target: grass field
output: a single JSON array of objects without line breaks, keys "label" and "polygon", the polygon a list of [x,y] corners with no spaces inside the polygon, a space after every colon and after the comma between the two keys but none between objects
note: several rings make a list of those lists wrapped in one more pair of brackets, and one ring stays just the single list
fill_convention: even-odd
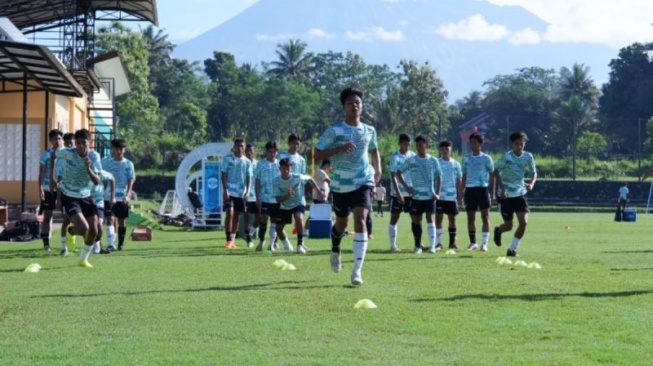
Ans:
[{"label": "grass field", "polygon": [[[636,223],[614,223],[611,214],[576,214],[532,213],[527,235],[520,248],[521,260],[542,264],[540,270],[497,265],[496,258],[506,251],[491,244],[489,253],[460,251],[456,254],[413,254],[408,216],[400,220],[399,241],[403,253],[388,253],[387,218],[375,218],[374,235],[363,271],[364,285],[355,289],[348,282],[352,265],[351,238],[343,240],[343,272],[335,275],[329,267],[329,240],[308,240],[309,254],[261,254],[249,249],[225,250],[223,232],[184,232],[171,228],[154,231],[154,242],[127,242],[125,252],[90,257],[94,269],[77,268],[77,254],[64,258],[42,252],[40,242],[0,244],[0,365],[205,365],[222,364],[255,365],[411,365],[426,364],[487,365],[644,365],[653,363],[653,273],[652,216],[640,214]],[[279,258],[296,265],[297,271],[282,271],[271,264]],[[359,299],[372,299],[378,309],[353,309]],[[30,262],[42,265],[40,273],[23,273]],[[464,229],[458,242],[465,246],[469,243]],[[459,215],[459,228],[464,228],[465,219]],[[492,213],[493,224],[499,221],[498,213]]]}]

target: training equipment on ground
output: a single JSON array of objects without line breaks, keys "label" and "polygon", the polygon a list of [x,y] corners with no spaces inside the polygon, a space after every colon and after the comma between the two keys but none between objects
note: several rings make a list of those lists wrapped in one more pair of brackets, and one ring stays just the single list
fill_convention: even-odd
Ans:
[{"label": "training equipment on ground", "polygon": [[356,304],[354,306],[355,309],[373,309],[377,308],[377,305],[375,303],[368,299],[363,299],[356,302]]},{"label": "training equipment on ground", "polygon": [[36,273],[40,271],[41,266],[37,263],[31,263],[33,264],[29,264],[25,269],[24,272],[31,273]]}]

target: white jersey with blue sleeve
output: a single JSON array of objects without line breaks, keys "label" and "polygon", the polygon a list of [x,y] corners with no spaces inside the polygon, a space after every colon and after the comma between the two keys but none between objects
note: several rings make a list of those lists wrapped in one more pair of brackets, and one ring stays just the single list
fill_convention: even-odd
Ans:
[{"label": "white jersey with blue sleeve", "polygon": [[516,156],[512,150],[506,153],[497,161],[496,168],[500,175],[503,186],[507,197],[519,197],[525,195],[527,192],[525,185],[524,178],[526,174],[535,173],[536,169],[534,159],[532,154],[524,151],[520,156]]},{"label": "white jersey with blue sleeve", "polygon": [[456,201],[458,194],[456,181],[462,177],[462,172],[461,165],[455,160],[451,159],[447,161],[441,158],[438,159],[442,172],[442,179],[439,200],[444,201]]},{"label": "white jersey with blue sleeve", "polygon": [[[43,183],[41,187],[44,192],[50,192],[50,172],[51,158],[54,151],[53,149],[46,149],[40,156],[39,162],[43,167]],[[63,160],[56,160],[56,165],[54,170],[54,174],[55,178],[61,176],[63,172]]]},{"label": "white jersey with blue sleeve", "polygon": [[[408,151],[405,155],[398,151],[397,151],[392,154],[390,160],[389,169],[391,173],[396,173],[403,165],[408,159],[416,155],[413,151]],[[405,190],[402,184],[398,182],[399,191],[402,197],[407,197],[411,195]],[[407,184],[411,187],[412,183],[409,172],[403,172],[402,170],[402,175]],[[397,197],[397,192],[395,192],[394,184],[391,184],[391,197]]]},{"label": "white jersey with blue sleeve", "polygon": [[489,187],[490,175],[494,170],[494,166],[493,159],[488,155],[481,152],[479,155],[475,156],[471,154],[467,155],[463,158],[462,169],[462,173],[466,175],[465,187]]},{"label": "white jersey with blue sleeve", "polygon": [[257,163],[254,173],[254,180],[258,179],[260,186],[260,197],[261,202],[270,203],[277,203],[276,200],[273,184],[275,179],[280,176],[279,163],[276,159],[272,162],[271,162],[266,159]]},{"label": "white jersey with blue sleeve", "polygon": [[295,195],[280,203],[280,208],[284,210],[289,210],[301,205],[304,206],[306,205],[304,188],[306,183],[312,178],[307,175],[294,173],[290,175],[289,179],[285,180],[280,176],[274,180],[274,186],[275,196],[278,197],[285,196],[290,188],[294,189],[294,194]]},{"label": "white jersey with blue sleeve", "polygon": [[292,154],[288,151],[285,151],[278,154],[277,159],[281,160],[285,158],[289,159],[292,171],[290,172],[300,174],[306,174],[306,160],[298,153]]},{"label": "white jersey with blue sleeve", "polygon": [[244,156],[239,158],[232,154],[230,154],[223,159],[222,170],[227,176],[226,182],[227,184],[226,189],[230,197],[244,198],[245,188],[248,177],[252,177],[253,174],[252,163],[249,159]]},{"label": "white jersey with blue sleeve", "polygon": [[256,202],[255,181],[254,172],[256,171],[256,167],[258,163],[257,160],[253,159],[255,160],[250,160],[252,164],[252,178],[250,181],[250,187],[249,194],[247,198],[247,202]]},{"label": "white jersey with blue sleeve", "polygon": [[[93,188],[91,197],[94,205],[100,209],[104,208],[104,201],[110,201],[111,195],[111,187],[104,185],[114,179],[112,174],[103,169],[100,173],[100,183],[94,186]],[[106,198],[105,194],[108,194],[108,198]]]},{"label": "white jersey with blue sleeve", "polygon": [[349,142],[355,144],[355,150],[350,153],[339,153],[334,155],[330,158],[332,167],[332,172],[330,188],[334,193],[344,193],[353,191],[363,186],[374,187],[374,170],[370,163],[369,152],[377,148],[377,139],[376,130],[372,126],[362,123],[356,126],[352,126],[344,122],[338,122],[327,129],[320,138],[316,146],[317,150],[328,150],[342,146]]},{"label": "white jersey with blue sleeve", "polygon": [[[94,185],[86,169],[84,161],[85,157],[79,156],[75,148],[65,148],[56,150],[56,161],[63,160],[63,166],[62,181],[58,187],[65,196],[76,198],[87,198],[91,196],[91,191]],[[98,174],[102,171],[102,167],[99,154],[94,151],[89,151],[87,155],[91,162],[91,170]]]},{"label": "white jersey with blue sleeve", "polygon": [[438,161],[435,157],[428,155],[425,157],[421,157],[416,155],[406,160],[406,161],[399,171],[403,174],[404,171],[408,172],[412,179],[412,187],[414,191],[412,198],[418,200],[426,200],[433,199],[436,192],[436,179],[442,175],[442,172]]},{"label": "white jersey with blue sleeve", "polygon": [[[120,161],[116,160],[111,157],[106,157],[102,159],[102,169],[112,174],[115,180],[115,197],[116,201],[122,201],[125,197],[127,193],[128,185],[129,180],[135,179],[135,172],[133,163],[129,160],[124,158]],[[110,198],[110,192],[105,192],[105,199],[107,202]]]}]

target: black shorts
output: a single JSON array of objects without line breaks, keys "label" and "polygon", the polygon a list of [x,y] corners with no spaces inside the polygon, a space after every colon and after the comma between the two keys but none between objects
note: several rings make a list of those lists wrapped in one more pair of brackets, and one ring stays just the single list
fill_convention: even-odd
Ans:
[{"label": "black shorts", "polygon": [[101,223],[104,220],[105,216],[105,212],[104,207],[106,207],[107,206],[103,206],[101,209],[98,205],[97,207],[96,205],[97,215]]},{"label": "black shorts", "polygon": [[513,220],[514,213],[524,212],[528,213],[529,209],[527,201],[525,196],[520,196],[518,197],[510,197],[499,201],[500,208],[500,212],[502,217],[505,221],[509,221]]},{"label": "black shorts", "polygon": [[489,209],[491,205],[489,191],[488,187],[466,187],[465,192],[464,199],[466,211],[475,211]]},{"label": "black shorts", "polygon": [[234,212],[246,213],[247,211],[246,201],[242,198],[240,198],[229,196],[225,199],[225,201],[223,205],[223,211],[227,211],[233,208]]},{"label": "black shorts", "polygon": [[113,206],[111,205],[110,201],[104,201],[103,212],[105,217],[109,218],[113,216],[113,212],[112,210]]},{"label": "black shorts", "polygon": [[438,213],[455,216],[459,213],[458,206],[456,201],[448,201],[438,200],[436,203],[436,213]]},{"label": "black shorts", "polygon": [[66,196],[62,192],[61,197],[63,211],[68,217],[72,217],[78,213],[80,213],[85,217],[97,216],[97,207],[92,201],[91,197],[83,198],[78,198]]},{"label": "black shorts", "polygon": [[280,204],[278,203],[272,203],[262,202],[261,212],[259,212],[263,215],[266,215],[273,218],[276,217],[280,208]]},{"label": "black shorts", "polygon": [[403,197],[404,202],[404,206],[400,205],[396,197],[392,196],[391,195],[390,202],[390,212],[393,214],[404,212],[410,212],[410,206],[412,199],[412,197]]},{"label": "black shorts", "polygon": [[278,225],[291,224],[295,213],[300,212],[303,214],[305,211],[305,206],[300,205],[288,210],[283,209],[279,208],[276,216],[273,221]]},{"label": "black shorts", "polygon": [[341,193],[333,192],[333,208],[336,216],[342,218],[347,217],[354,207],[363,207],[369,210],[371,209],[371,197],[370,192],[372,191],[372,187],[368,186],[363,186],[351,192]]},{"label": "black shorts", "polygon": [[435,208],[436,204],[435,200],[424,200],[412,199],[410,207],[410,215],[420,215],[424,213],[431,214],[437,210]]},{"label": "black shorts", "polygon": [[115,204],[111,209],[112,214],[117,218],[121,219],[125,219],[129,217],[129,205],[124,202],[120,201],[119,201],[115,203]]},{"label": "black shorts", "polygon": [[40,212],[42,213],[43,210],[47,210],[51,211],[55,209],[56,207],[56,200],[57,196],[56,192],[54,193],[47,191],[45,192],[44,193],[44,198],[45,199],[40,202]]},{"label": "black shorts", "polygon": [[247,201],[246,204],[246,209],[248,213],[257,215],[261,213],[257,206],[256,201]]},{"label": "black shorts", "polygon": [[313,199],[313,203],[316,204],[324,204],[329,202],[326,200],[321,200]]}]

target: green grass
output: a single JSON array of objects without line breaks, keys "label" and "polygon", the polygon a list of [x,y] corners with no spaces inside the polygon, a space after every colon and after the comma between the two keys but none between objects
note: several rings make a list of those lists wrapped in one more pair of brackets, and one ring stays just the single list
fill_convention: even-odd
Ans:
[{"label": "green grass", "polygon": [[[532,213],[527,235],[519,250],[523,260],[542,264],[542,270],[498,266],[494,260],[506,251],[491,244],[489,253],[460,251],[456,254],[413,254],[408,218],[401,217],[399,232],[400,254],[387,253],[387,217],[377,218],[363,273],[364,285],[357,289],[348,284],[353,261],[350,237],[343,241],[343,273],[333,274],[328,264],[329,240],[308,240],[309,254],[259,254],[250,249],[223,250],[223,232],[186,232],[171,228],[154,231],[154,242],[126,242],[126,252],[90,257],[93,269],[76,268],[77,254],[64,258],[42,252],[40,242],[0,243],[0,363],[8,365],[182,365],[221,364],[274,365],[428,364],[489,365],[586,365],[605,364],[636,365],[651,364],[653,336],[653,249],[650,242],[653,216],[640,214],[637,223],[614,223],[611,214]],[[280,257],[297,266],[297,271],[281,271],[271,264]],[[358,300],[367,298],[377,303],[378,309],[360,310],[352,308]],[[29,263],[39,263],[43,268],[38,274],[22,272]],[[460,230],[459,244],[469,244],[464,230]],[[498,223],[498,213],[492,212],[492,221]],[[459,229],[466,221],[459,215]]]}]

